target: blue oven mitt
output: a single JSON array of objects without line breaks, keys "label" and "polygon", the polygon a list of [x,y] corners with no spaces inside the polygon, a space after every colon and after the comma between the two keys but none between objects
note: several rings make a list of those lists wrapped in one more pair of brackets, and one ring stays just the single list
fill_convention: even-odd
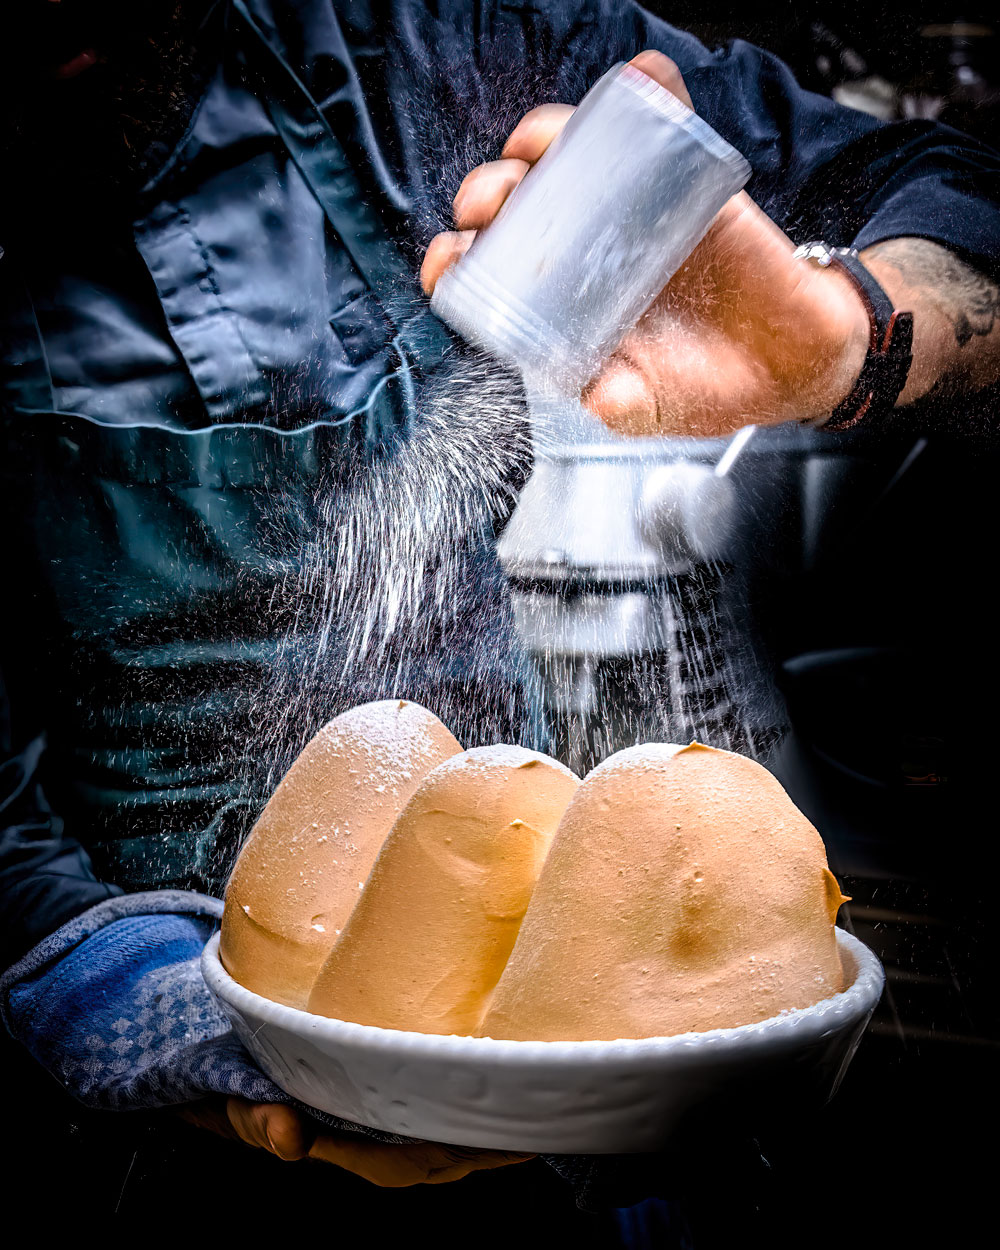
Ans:
[{"label": "blue oven mitt", "polygon": [[290,1104],[332,1129],[365,1134],[382,1142],[405,1143],[413,1139],[360,1126],[301,1105],[262,1073],[237,1038],[208,989],[200,970],[201,950],[220,922],[223,906],[220,900],[193,892],[157,891],[107,899],[66,924],[38,945],[0,978],[0,1013],[10,1033],[81,1103],[96,1109],[121,1110],[175,1106],[215,1095],[235,1095],[252,1101]]}]

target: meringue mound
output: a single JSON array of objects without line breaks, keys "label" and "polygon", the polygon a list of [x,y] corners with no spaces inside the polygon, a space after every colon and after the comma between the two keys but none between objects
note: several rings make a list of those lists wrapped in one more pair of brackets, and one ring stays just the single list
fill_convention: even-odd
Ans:
[{"label": "meringue mound", "polygon": [[359,898],[359,890],[395,820],[428,772],[463,749],[442,722],[423,706],[404,700],[387,700],[354,707],[326,724],[305,747],[268,802],[239,855],[227,887],[220,941],[220,961],[237,982],[262,996],[293,1007],[304,1008],[317,973]]},{"label": "meringue mound", "polygon": [[377,859],[360,899],[315,982],[307,1007],[313,1013],[362,1024],[433,1034],[474,1034],[509,955],[559,821],[580,783],[567,767],[544,755],[509,745],[471,749],[438,765],[424,780],[398,818]]},{"label": "meringue mound", "polygon": [[843,897],[829,868],[821,836],[795,807],[778,781],[758,763],[736,754],[699,745],[652,744],[617,752],[587,776],[562,820],[513,949],[478,1032],[491,1038],[551,1041],[641,1038],[744,1025],[815,1003],[844,989],[833,922]]}]

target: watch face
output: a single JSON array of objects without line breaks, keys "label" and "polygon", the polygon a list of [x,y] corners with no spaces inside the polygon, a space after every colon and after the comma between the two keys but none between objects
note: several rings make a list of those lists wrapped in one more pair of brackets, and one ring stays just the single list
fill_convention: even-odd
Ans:
[{"label": "watch face", "polygon": [[859,255],[857,249],[850,247],[831,247],[821,241],[811,241],[797,247],[793,253],[793,259],[804,259],[811,260],[824,267],[828,267],[835,258],[849,257],[857,259]]},{"label": "watch face", "polygon": [[793,253],[793,259],[804,259],[813,261],[822,266],[829,266],[831,259],[831,249],[821,242],[813,241],[799,246]]}]

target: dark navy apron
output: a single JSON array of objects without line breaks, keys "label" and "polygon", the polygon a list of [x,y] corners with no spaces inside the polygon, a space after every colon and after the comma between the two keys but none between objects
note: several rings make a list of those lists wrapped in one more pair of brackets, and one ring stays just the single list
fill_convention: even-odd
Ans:
[{"label": "dark navy apron", "polygon": [[[244,77],[350,258],[358,293],[334,326],[367,389],[350,413],[324,413],[292,430],[241,421],[241,413],[261,410],[251,371],[239,376],[249,349],[233,331],[231,353],[200,354],[197,320],[185,325],[185,301],[213,298],[210,269],[194,256],[188,284],[158,283],[163,220],[137,222],[135,238],[185,361],[214,424],[187,430],[151,424],[139,406],[134,424],[108,423],[95,414],[59,410],[44,341],[28,294],[15,287],[9,321],[21,330],[18,404],[6,421],[8,533],[14,535],[14,610],[5,620],[5,653],[19,661],[7,684],[48,735],[47,794],[71,832],[84,843],[99,876],[128,890],[178,886],[220,893],[234,852],[275,780],[275,759],[286,762],[325,718],[364,698],[404,695],[464,716],[467,741],[478,710],[460,632],[437,638],[436,651],[345,675],[302,702],[303,716],[288,715],[289,680],[325,622],[309,619],[309,588],[302,585],[302,560],[336,491],[349,491],[359,465],[396,454],[414,420],[420,379],[439,361],[450,340],[422,303],[379,298],[414,282],[316,102],[241,0],[235,0],[233,16]],[[498,671],[477,677],[483,697],[504,710],[489,732],[524,739],[514,643],[495,556],[473,535],[464,558],[480,593],[467,625]],[[201,112],[170,164],[192,159],[193,146],[211,141],[212,118]],[[159,203],[152,212],[183,215],[183,206]],[[284,724],[286,740],[275,742],[276,722]],[[387,327],[381,341],[371,325]]]}]

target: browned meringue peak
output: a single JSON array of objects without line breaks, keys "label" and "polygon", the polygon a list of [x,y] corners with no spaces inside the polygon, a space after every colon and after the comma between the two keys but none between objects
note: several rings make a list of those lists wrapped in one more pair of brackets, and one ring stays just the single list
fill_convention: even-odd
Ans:
[{"label": "browned meringue peak", "polygon": [[473,1034],[512,947],[558,822],[579,784],[575,774],[553,759],[519,747],[502,745],[469,750],[442,763],[428,775],[401,814],[384,845],[356,907],[318,977],[309,1000],[309,1011],[357,1023],[436,1034]]},{"label": "browned meringue peak", "polygon": [[562,820],[513,949],[479,1032],[487,1037],[529,1040],[594,1040],[669,1035],[742,1025],[814,1003],[844,988],[833,923],[843,898],[828,867],[822,839],[769,772],[746,757],[692,743],[686,747],[655,743],[614,754],[585,779]]},{"label": "browned meringue peak", "polygon": [[433,712],[406,700],[387,700],[355,707],[332,720],[307,744],[267,804],[239,856],[226,891],[220,946],[222,963],[237,982],[267,998],[304,1009],[314,978],[359,897],[360,889],[396,817],[427,774],[439,763],[460,752],[462,747]]}]

